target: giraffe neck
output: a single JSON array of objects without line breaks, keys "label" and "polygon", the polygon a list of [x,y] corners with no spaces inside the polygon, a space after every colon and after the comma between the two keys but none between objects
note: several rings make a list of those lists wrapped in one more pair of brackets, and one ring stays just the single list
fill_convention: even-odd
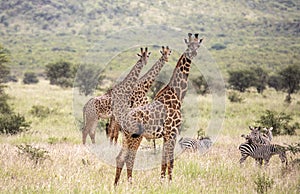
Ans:
[{"label": "giraffe neck", "polygon": [[113,88],[112,93],[112,102],[113,100],[112,107],[112,112],[118,122],[122,120],[122,116],[126,115],[129,111],[130,106],[129,99],[134,87],[135,87],[137,81],[140,73],[145,63],[140,59],[134,66],[129,73],[122,82],[118,84]]},{"label": "giraffe neck", "polygon": [[146,94],[150,88],[161,70],[165,63],[165,61],[162,56],[148,71],[148,72],[141,77],[138,82],[138,85],[142,91]]},{"label": "giraffe neck", "polygon": [[182,101],[186,93],[188,85],[188,79],[191,62],[191,59],[187,58],[186,54],[184,53],[179,59],[177,63],[176,67],[173,72],[173,74],[168,85],[168,86],[174,90],[179,100]]}]

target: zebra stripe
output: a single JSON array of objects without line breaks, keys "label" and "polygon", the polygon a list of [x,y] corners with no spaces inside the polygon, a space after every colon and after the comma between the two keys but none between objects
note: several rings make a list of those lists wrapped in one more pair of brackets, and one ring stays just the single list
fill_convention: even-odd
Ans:
[{"label": "zebra stripe", "polygon": [[250,136],[246,136],[247,140],[248,141],[244,143],[239,146],[239,149],[241,153],[240,165],[241,164],[247,159],[248,155],[249,156],[255,159],[259,162],[261,166],[264,159],[265,163],[265,166],[267,166],[271,157],[278,154],[281,160],[281,162],[286,164],[287,166],[287,161],[286,152],[284,147],[276,144],[268,144],[270,145],[262,144],[258,144],[253,141]]},{"label": "zebra stripe", "polygon": [[187,137],[183,138],[183,136],[178,142],[182,150],[188,150],[193,152],[200,151],[207,149],[210,147],[211,147],[212,143],[211,139],[208,137],[201,138],[197,139]]}]

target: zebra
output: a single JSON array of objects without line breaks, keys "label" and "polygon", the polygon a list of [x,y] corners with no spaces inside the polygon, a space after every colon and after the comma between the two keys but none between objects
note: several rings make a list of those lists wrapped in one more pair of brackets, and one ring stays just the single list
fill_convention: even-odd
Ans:
[{"label": "zebra", "polygon": [[272,132],[273,127],[269,128],[270,129],[264,128],[264,130],[267,130],[267,134],[261,133],[261,127],[255,127],[249,126],[249,128],[251,131],[249,135],[250,135],[255,142],[255,143],[262,144],[270,145],[271,143],[272,137],[273,139]]},{"label": "zebra", "polygon": [[181,137],[181,138],[178,142],[182,150],[185,151],[187,150],[192,152],[201,151],[209,148],[210,146],[211,148],[212,143],[211,139],[208,137],[204,137],[196,138],[184,137],[186,138]]},{"label": "zebra", "polygon": [[282,164],[285,163],[286,167],[288,163],[286,155],[286,148],[277,144],[260,144],[256,143],[254,138],[249,135],[246,136],[244,136],[247,141],[239,146],[239,149],[241,153],[240,165],[241,164],[247,159],[248,155],[249,156],[255,159],[258,161],[260,166],[262,165],[264,159],[265,163],[265,166],[268,166],[270,158],[274,155],[278,154],[280,159],[281,159]]}]

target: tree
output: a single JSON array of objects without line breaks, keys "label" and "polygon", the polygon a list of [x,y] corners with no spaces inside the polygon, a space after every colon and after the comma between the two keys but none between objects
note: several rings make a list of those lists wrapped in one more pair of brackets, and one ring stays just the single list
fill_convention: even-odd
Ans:
[{"label": "tree", "polygon": [[38,83],[39,81],[35,73],[33,72],[27,72],[24,74],[23,83],[25,84],[29,84]]},{"label": "tree", "polygon": [[274,134],[272,135],[281,135],[279,134],[286,135],[295,135],[296,133],[296,129],[299,128],[299,123],[290,124],[290,120],[291,122],[293,119],[291,115],[283,112],[277,113],[279,112],[269,110],[265,110],[263,114],[258,121],[255,121],[258,123],[267,128],[273,127],[272,133]]},{"label": "tree", "polygon": [[58,61],[60,62],[53,63],[46,65],[46,70],[45,70],[47,78],[49,78],[50,82],[50,84],[54,85],[58,85],[62,87],[70,87],[73,85],[73,81],[75,76],[76,70],[76,66],[71,64],[70,62],[62,61]]},{"label": "tree", "polygon": [[279,91],[283,89],[284,88],[283,85],[283,81],[281,76],[277,75],[273,75],[269,77],[268,82],[269,87],[271,87],[275,89],[277,91]]},{"label": "tree", "polygon": [[256,87],[258,93],[262,94],[263,92],[266,88],[267,83],[268,79],[268,75],[266,71],[262,68],[260,67],[256,67],[251,69],[253,72],[255,76],[255,79],[253,81],[253,86]]},{"label": "tree", "polygon": [[10,72],[9,68],[4,64],[9,61],[8,60],[8,55],[5,49],[0,45],[0,97],[0,133],[9,134],[14,134],[25,131],[30,127],[30,123],[25,121],[25,117],[22,116],[18,114],[15,114],[12,109],[9,105],[7,101],[9,97],[5,92],[3,88],[6,87],[2,84],[7,81],[6,80],[6,79]]},{"label": "tree", "polygon": [[201,94],[203,95],[209,93],[209,88],[207,83],[203,75],[202,75],[200,76],[199,76],[195,78],[191,79],[191,81],[197,93],[197,94]]},{"label": "tree", "polygon": [[86,96],[93,93],[93,91],[99,83],[101,83],[105,76],[101,75],[99,69],[97,69],[97,67],[89,65],[83,65],[79,66],[76,76],[75,85],[75,87],[79,87],[79,92],[82,94],[86,95]]},{"label": "tree", "polygon": [[1,83],[5,83],[10,72],[9,68],[4,64],[9,61],[8,58],[8,51],[5,49],[0,45],[0,86],[1,84]]},{"label": "tree", "polygon": [[233,87],[233,89],[237,90],[241,92],[245,92],[245,90],[251,86],[254,86],[254,82],[256,78],[255,73],[251,70],[235,70],[233,71],[229,71],[229,79],[228,81],[229,85]]},{"label": "tree", "polygon": [[295,93],[300,87],[300,65],[289,65],[289,66],[281,70],[279,73],[282,79],[282,82],[284,90],[286,90],[288,94],[285,100],[285,101],[290,102],[291,102],[291,94]]}]

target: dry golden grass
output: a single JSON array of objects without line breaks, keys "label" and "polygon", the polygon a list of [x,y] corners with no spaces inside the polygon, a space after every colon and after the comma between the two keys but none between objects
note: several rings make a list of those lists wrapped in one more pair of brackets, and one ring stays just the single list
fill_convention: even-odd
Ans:
[{"label": "dry golden grass", "polygon": [[[293,103],[287,106],[283,103],[284,93],[278,93],[271,90],[267,90],[264,97],[252,92],[242,94],[246,99],[245,103],[235,104],[226,101],[226,116],[221,130],[213,147],[203,155],[184,153],[176,157],[172,183],[165,180],[160,180],[160,165],[153,169],[133,171],[133,183],[129,184],[126,179],[126,169],[123,170],[119,186],[114,188],[113,184],[115,172],[115,168],[105,163],[87,147],[81,145],[81,132],[75,124],[72,107],[72,90],[49,85],[47,81],[41,80],[39,84],[26,86],[19,83],[10,83],[7,91],[12,97],[11,102],[14,106],[16,111],[22,113],[31,123],[32,129],[28,132],[12,136],[0,135],[0,187],[1,193],[255,193],[257,178],[263,175],[273,181],[267,192],[271,193],[300,193],[300,168],[299,163],[292,165],[291,159],[292,154],[288,153],[289,164],[288,168],[282,168],[278,156],[273,156],[268,168],[258,168],[252,158],[247,159],[244,166],[240,167],[239,163],[240,155],[238,147],[243,141],[240,135],[248,132],[247,126],[259,118],[260,113],[267,108],[272,110],[285,111],[299,119],[299,94],[294,96]],[[37,165],[25,155],[19,155],[16,145],[28,143],[35,147],[42,148],[48,151],[50,158]],[[36,118],[28,112],[32,106],[37,104],[56,109],[55,113],[45,118]],[[206,114],[201,114],[200,125],[203,128],[209,119],[210,104],[211,100],[209,95],[200,98],[200,110]],[[299,142],[299,136],[276,136],[272,142],[281,144]],[[99,136],[104,137],[103,133],[97,133],[99,144]],[[293,159],[300,157],[293,155]]]}]

